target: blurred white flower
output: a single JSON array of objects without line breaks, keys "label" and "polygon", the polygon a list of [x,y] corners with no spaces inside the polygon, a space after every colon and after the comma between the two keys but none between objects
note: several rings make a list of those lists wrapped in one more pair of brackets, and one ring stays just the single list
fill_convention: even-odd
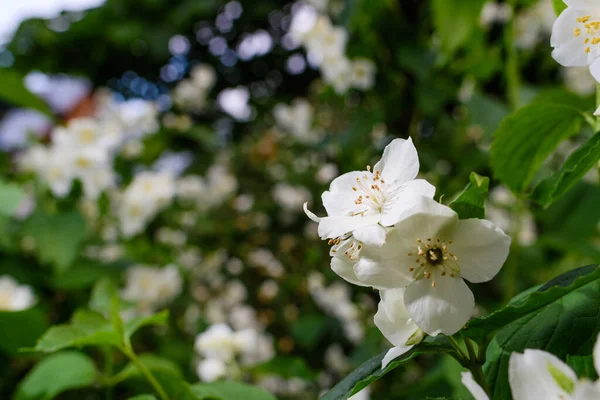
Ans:
[{"label": "blurred white flower", "polygon": [[585,67],[569,67],[563,69],[563,75],[565,84],[569,90],[581,96],[590,96],[596,91],[596,81],[590,72],[589,68]]},{"label": "blurred white flower", "polygon": [[527,8],[516,16],[516,44],[519,48],[526,49],[531,49],[536,45],[546,36],[552,32],[552,27],[556,19],[556,16],[552,0],[540,0],[531,7]]},{"label": "blurred white flower", "polygon": [[192,68],[189,79],[185,79],[179,82],[172,92],[173,101],[180,107],[186,110],[195,111],[202,111],[206,106],[209,93],[216,83],[216,74],[212,66],[205,64],[199,64]]},{"label": "blurred white flower", "polygon": [[458,220],[458,215],[450,208],[425,197],[420,197],[416,203],[414,212],[407,218],[401,221],[389,232],[386,243],[380,248],[364,246],[354,270],[359,280],[364,284],[379,288],[406,288],[403,299],[410,316],[417,326],[430,335],[435,336],[441,333],[451,335],[457,332],[471,317],[474,307],[474,296],[463,279],[475,283],[488,282],[499,272],[509,253],[510,237],[489,221],[477,219]]},{"label": "blurred white flower", "polygon": [[138,313],[144,315],[149,314],[166,305],[182,292],[183,281],[178,269],[173,265],[169,265],[163,268],[152,267],[140,265],[129,268],[126,273],[126,286],[121,293],[124,300],[134,302]]},{"label": "blurred white flower", "polygon": [[481,12],[479,21],[482,26],[487,27],[496,22],[501,23],[507,22],[512,16],[513,12],[512,8],[510,4],[504,3],[499,3],[494,0],[490,1],[487,1],[484,5]]},{"label": "blurred white flower", "polygon": [[213,382],[226,377],[228,373],[227,365],[223,360],[216,358],[209,358],[199,362],[196,370],[199,377],[203,382]]},{"label": "blurred white flower", "polygon": [[248,103],[250,98],[249,90],[243,86],[239,86],[234,88],[225,89],[218,94],[217,99],[219,105],[221,109],[230,115],[235,119],[239,121],[247,121],[251,118],[252,110]]},{"label": "blurred white flower", "polygon": [[345,235],[352,233],[355,238],[364,243],[380,246],[386,241],[386,229],[406,217],[417,199],[422,196],[433,198],[436,189],[425,180],[415,179],[419,169],[419,162],[417,152],[410,138],[408,140],[396,139],[385,148],[382,158],[371,171],[369,166],[366,171],[358,171],[347,173],[335,179],[330,186],[330,190],[323,193],[322,198],[328,217],[319,218],[305,209],[309,217],[319,223],[319,234],[322,239],[333,239],[339,242]]},{"label": "blurred white flower", "polygon": [[273,189],[272,194],[275,201],[287,212],[301,212],[304,203],[310,202],[312,197],[309,190],[302,186],[293,186],[286,183],[277,183]]},{"label": "blurred white flower", "polygon": [[24,109],[16,109],[14,110],[9,110],[4,116],[0,122],[0,149],[4,151],[11,151],[25,148],[31,138],[40,138],[52,128],[52,120],[46,115],[34,110]]},{"label": "blurred white flower", "polygon": [[600,82],[600,46],[597,37],[600,31],[600,4],[587,0],[569,0],[567,3],[568,6],[555,21],[552,31],[552,35],[551,44],[554,49],[552,55],[557,62],[566,67],[585,66],[589,66],[591,73],[596,80]]},{"label": "blurred white flower", "polygon": [[306,99],[296,98],[289,106],[281,103],[274,106],[273,113],[275,120],[279,127],[288,132],[301,143],[314,143],[320,141],[320,136],[318,132],[312,129],[313,121],[313,115],[314,111],[312,105]]},{"label": "blurred white flower", "polygon": [[88,79],[61,74],[55,75],[48,75],[38,71],[33,71],[25,77],[24,82],[27,88],[33,93],[45,100],[56,113],[61,114],[65,114],[71,111],[86,97],[91,93],[92,84]]},{"label": "blurred white flower", "polygon": [[31,307],[35,304],[36,300],[35,296],[31,287],[26,285],[20,285],[13,277],[6,275],[0,276],[0,311],[21,311]]},{"label": "blurred white flower", "polygon": [[364,58],[357,58],[353,60],[351,65],[352,71],[351,85],[356,88],[363,90],[367,90],[372,88],[375,83],[375,77],[376,69],[375,65],[371,60]]}]

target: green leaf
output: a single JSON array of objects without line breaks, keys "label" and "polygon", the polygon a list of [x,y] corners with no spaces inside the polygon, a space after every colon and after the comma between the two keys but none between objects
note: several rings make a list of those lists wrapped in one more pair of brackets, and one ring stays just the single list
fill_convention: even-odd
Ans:
[{"label": "green leaf", "polygon": [[577,356],[567,355],[567,363],[575,372],[578,378],[587,378],[591,380],[597,380],[598,376],[597,372],[595,369],[593,355],[583,356]]},{"label": "green leaf", "polygon": [[294,339],[301,347],[309,348],[313,348],[321,338],[326,331],[327,325],[327,318],[322,315],[312,314],[314,315],[306,315],[293,322],[291,326],[291,332]]},{"label": "green leaf", "polygon": [[508,324],[518,320],[525,316],[531,315],[539,312],[546,307],[561,301],[563,297],[588,285],[593,284],[600,284],[600,269],[593,265],[576,269],[568,272],[555,278],[535,291],[527,290],[527,295],[519,294],[508,305],[501,309],[494,312],[487,316],[473,319],[467,323],[466,328],[461,332],[464,336],[475,339],[483,338],[502,328]]},{"label": "green leaf", "polygon": [[124,333],[129,339],[136,331],[145,326],[152,325],[160,326],[164,326],[168,323],[169,315],[169,310],[164,310],[156,314],[150,316],[138,317],[133,319],[126,322],[124,328]]},{"label": "green leaf", "polygon": [[47,327],[46,318],[44,314],[38,307],[21,311],[13,312],[0,312],[0,345],[0,350],[12,354],[17,354],[20,348],[34,346],[37,339],[43,334]]},{"label": "green leaf", "polygon": [[584,116],[580,111],[574,108],[550,104],[535,104],[520,109],[503,120],[499,128],[494,135],[491,151],[491,163],[495,176],[503,182],[512,190],[517,193],[525,192],[543,162],[558,145],[561,141],[579,132]]},{"label": "green leaf", "polygon": [[8,183],[0,180],[0,215],[8,216],[9,217],[13,216],[24,196],[23,190],[17,185],[13,183]]},{"label": "green leaf", "polygon": [[485,201],[489,186],[489,178],[481,176],[473,172],[470,175],[470,182],[454,201],[452,201],[448,206],[458,213],[460,219],[476,218],[485,219]]},{"label": "green leaf", "polygon": [[570,155],[564,163],[559,171],[550,177],[540,182],[535,188],[531,196],[532,199],[546,208],[572,188],[589,170],[595,167],[600,158],[600,132],[598,132],[585,143]]},{"label": "green leaf", "polygon": [[399,366],[416,357],[425,354],[436,354],[445,353],[453,350],[446,337],[439,336],[437,337],[428,337],[422,342],[408,352],[394,360],[387,366],[385,370],[381,368],[381,363],[387,351],[381,353],[368,360],[348,375],[323,396],[319,400],[345,400],[349,397],[357,393],[374,382],[378,380],[386,374]]},{"label": "green leaf", "polygon": [[42,360],[31,370],[20,384],[15,395],[14,400],[36,400],[40,399],[49,400],[68,390],[88,387],[94,384],[97,372],[94,363],[91,358],[81,353],[73,351],[65,351],[50,356]]},{"label": "green leaf", "polygon": [[553,0],[554,9],[557,15],[560,15],[567,7],[567,6],[563,0]]},{"label": "green leaf", "polygon": [[[140,361],[152,372],[157,375],[164,376],[168,376],[168,379],[173,380],[182,380],[183,375],[178,365],[167,359],[156,356],[152,354],[142,354],[138,356]],[[146,379],[135,363],[131,362],[110,379],[110,385],[112,386],[133,378],[139,378]]]},{"label": "green leaf", "polygon": [[275,374],[283,378],[289,379],[296,377],[307,380],[315,380],[317,375],[302,358],[294,357],[278,357],[270,361],[259,365],[251,370],[254,372],[260,374]]},{"label": "green leaf", "polygon": [[61,273],[68,269],[76,258],[80,246],[85,237],[87,229],[85,220],[79,213],[74,211],[72,212],[51,215],[40,213],[34,214],[27,222],[24,228],[25,234],[34,237],[36,244],[36,249],[38,257],[42,263],[48,263],[54,265],[56,272]]},{"label": "green leaf", "polygon": [[[492,314],[488,318],[488,325],[478,324],[478,328],[483,330],[487,328],[491,331],[501,327],[487,349],[484,371],[493,400],[509,400],[511,396],[508,380],[508,365],[511,352],[522,352],[528,348],[545,350],[563,359],[570,355],[590,355],[598,334],[598,315],[600,315],[600,268],[596,266],[587,266],[564,274],[546,284],[537,292],[531,293],[526,300]],[[467,334],[471,328],[462,333]]]},{"label": "green leaf", "polygon": [[0,82],[3,82],[0,86],[0,98],[10,104],[17,106],[34,109],[47,114],[51,115],[50,109],[46,103],[38,97],[28,91],[23,82],[23,77],[15,70],[0,68]]},{"label": "green leaf", "polygon": [[77,310],[73,316],[69,324],[60,325],[52,327],[40,338],[34,349],[34,350],[44,352],[52,352],[71,347],[95,346],[110,345],[119,348],[122,342],[119,334],[115,332],[110,322],[102,314],[87,310]]},{"label": "green leaf", "polygon": [[128,400],[157,400],[155,396],[148,394],[145,394],[141,395],[136,395],[138,396],[128,398]]},{"label": "green leaf", "polygon": [[262,389],[237,382],[217,382],[213,383],[202,383],[193,385],[190,387],[192,392],[198,400],[277,400],[274,396]]},{"label": "green leaf", "polygon": [[95,284],[93,288],[89,303],[89,306],[91,310],[101,313],[107,317],[110,315],[113,299],[118,297],[117,287],[113,282],[108,279],[102,279]]},{"label": "green leaf", "polygon": [[443,48],[449,56],[451,55],[466,42],[472,32],[478,25],[479,17],[485,0],[471,0],[467,1],[461,0],[432,0],[433,14],[433,21]]}]

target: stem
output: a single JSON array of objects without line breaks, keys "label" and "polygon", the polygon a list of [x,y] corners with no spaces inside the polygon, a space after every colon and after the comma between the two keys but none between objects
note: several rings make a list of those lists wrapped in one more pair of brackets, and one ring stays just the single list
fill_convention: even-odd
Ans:
[{"label": "stem", "polygon": [[[505,78],[507,86],[507,95],[511,109],[516,110],[519,106],[520,102],[519,98],[520,88],[520,76],[517,50],[514,43],[515,33],[515,18],[513,17],[506,24],[504,32],[504,43],[507,54],[506,55],[507,58],[505,68]],[[514,10],[515,6],[515,0],[507,1]]]},{"label": "stem", "polygon": [[[103,348],[104,356],[104,374],[106,378],[112,377],[114,368],[112,353],[110,345]],[[114,396],[113,389],[111,385],[107,385],[105,394],[106,400],[113,400]]]},{"label": "stem", "polygon": [[161,400],[171,400],[167,394],[160,384],[152,374],[150,370],[145,366],[130,347],[125,347],[127,348],[122,349],[123,353],[133,362],[135,363],[138,368],[146,378],[151,385],[158,394]]},{"label": "stem", "polygon": [[470,360],[469,356],[463,350],[460,345],[454,337],[450,336],[448,337],[450,341],[450,342],[455,349],[457,353],[457,354],[463,360],[457,359],[461,364],[466,363]]},{"label": "stem", "polygon": [[474,379],[481,387],[488,395],[489,393],[489,388],[485,379],[485,376],[483,372],[482,365],[478,363],[476,364],[472,364],[469,368],[472,374]]},{"label": "stem", "polygon": [[467,348],[467,349],[469,356],[469,360],[473,361],[477,361],[479,360],[476,352],[473,346],[473,342],[469,339],[468,338],[464,338],[464,342]]}]

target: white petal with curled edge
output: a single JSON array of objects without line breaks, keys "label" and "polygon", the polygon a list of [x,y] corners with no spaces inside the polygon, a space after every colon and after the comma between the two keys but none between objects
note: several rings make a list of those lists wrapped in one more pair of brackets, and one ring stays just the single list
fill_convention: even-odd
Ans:
[{"label": "white petal with curled edge", "polygon": [[355,285],[366,287],[368,286],[363,283],[359,280],[354,272],[354,263],[347,261],[343,258],[339,257],[333,257],[331,261],[331,268],[335,273],[348,282]]},{"label": "white petal with curled edge", "polygon": [[378,224],[374,224],[354,230],[353,235],[355,239],[364,243],[364,244],[373,246],[380,247],[385,243],[386,237],[386,232],[385,228]]},{"label": "white petal with curled edge", "polygon": [[402,347],[394,347],[389,350],[386,354],[382,360],[382,369],[386,369],[388,365],[397,358],[406,353],[414,346],[404,346]]},{"label": "white petal with curled edge", "polygon": [[469,391],[475,400],[489,400],[488,396],[482,388],[474,379],[471,372],[470,371],[466,372],[461,372],[461,380],[463,384]]},{"label": "white petal with curled edge", "polygon": [[402,347],[406,346],[407,342],[419,328],[416,325],[410,318],[410,316],[403,303],[403,297],[404,289],[395,289],[381,292],[381,300],[378,305],[378,310],[374,317],[375,324],[384,336],[395,346]]},{"label": "white petal with curled edge", "polygon": [[432,199],[435,193],[435,187],[424,180],[419,179],[405,183],[403,186],[402,191],[391,200],[387,202],[382,211],[381,222],[382,226],[391,226],[416,213],[421,209],[419,201],[421,197],[426,197]]},{"label": "white petal with curled edge", "polygon": [[[471,317],[474,307],[474,297],[471,291],[462,279],[458,276],[452,277],[448,275],[442,276],[437,272],[431,275],[431,279],[422,278],[411,283],[406,289],[404,296],[404,302],[413,320],[423,331],[432,336],[436,336],[441,333],[450,336],[459,331]],[[435,281],[435,288],[431,285]]]},{"label": "white petal with curled edge", "polygon": [[321,219],[321,218],[317,216],[309,210],[308,209],[308,204],[306,201],[303,205],[303,207],[304,211],[308,218],[315,222],[319,223]]},{"label": "white petal with curled edge", "polygon": [[411,138],[407,139],[394,139],[384,150],[381,160],[375,165],[374,170],[381,172],[381,176],[386,184],[399,183],[403,183],[412,180],[417,176],[419,169],[419,163],[418,154]]},{"label": "white petal with curled edge", "polygon": [[500,270],[507,258],[509,253],[511,240],[509,236],[491,222],[486,220],[474,219],[459,220],[453,239],[454,243],[449,246],[449,251],[457,256],[460,267],[460,273],[463,278],[474,283],[479,283],[491,280]]},{"label": "white petal with curled edge", "polygon": [[346,216],[348,211],[356,208],[356,204],[354,202],[356,199],[356,193],[351,189],[357,185],[356,179],[361,177],[365,172],[354,171],[352,172],[346,173],[334,179],[330,185],[329,191],[325,191],[322,195],[323,204],[327,212],[328,216]]},{"label": "white petal with curled edge", "polygon": [[537,399],[567,399],[571,398],[570,394],[561,388],[551,373],[551,368],[555,369],[574,383],[578,380],[575,373],[563,362],[555,356],[544,351],[531,349],[526,349],[523,354],[517,353],[512,353],[509,362],[509,381],[514,400]]},{"label": "white petal with curled edge", "polygon": [[318,228],[318,234],[322,239],[335,238],[342,236],[357,229],[367,226],[377,224],[380,218],[380,215],[365,215],[367,216],[344,217],[325,217],[321,218]]}]

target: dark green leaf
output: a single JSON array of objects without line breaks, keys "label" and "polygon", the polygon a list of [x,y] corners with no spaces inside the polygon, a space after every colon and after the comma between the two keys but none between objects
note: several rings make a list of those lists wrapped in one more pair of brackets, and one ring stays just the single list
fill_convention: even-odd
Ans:
[{"label": "dark green leaf", "polygon": [[87,355],[73,351],[65,351],[49,356],[41,361],[31,370],[20,384],[14,399],[17,400],[36,400],[40,399],[49,400],[68,390],[87,387],[92,385],[95,381],[97,372],[93,361]]},{"label": "dark green leaf", "polygon": [[584,356],[577,356],[567,355],[567,363],[576,373],[579,378],[587,378],[591,380],[597,380],[598,376],[597,372],[594,365],[594,360],[592,355]]},{"label": "dark green leaf", "polygon": [[567,6],[564,1],[565,0],[553,0],[554,9],[557,15],[560,15],[567,7]]},{"label": "dark green leaf", "polygon": [[600,159],[600,132],[597,133],[569,156],[562,166],[560,170],[552,176],[544,180],[537,185],[532,194],[531,198],[543,206],[548,207],[559,198],[572,188],[591,168],[595,167]]},{"label": "dark green leaf", "polygon": [[327,319],[322,315],[318,315],[306,315],[301,317],[291,325],[291,331],[295,340],[300,346],[308,348],[313,348],[325,332],[327,324]]},{"label": "dark green leaf", "polygon": [[34,346],[37,339],[43,334],[47,327],[46,318],[42,311],[37,307],[21,311],[13,312],[0,312],[0,345],[0,350],[10,353],[16,354],[20,348]]},{"label": "dark green leaf", "polygon": [[446,337],[427,337],[424,341],[405,354],[397,358],[388,365],[384,371],[381,367],[381,363],[387,351],[381,353],[368,360],[348,375],[321,398],[319,400],[345,400],[352,395],[357,393],[372,383],[376,381],[392,370],[412,359],[420,355],[436,353],[445,353],[453,350]]},{"label": "dark green leaf", "polygon": [[157,400],[155,396],[148,394],[142,394],[144,395],[140,395],[133,397],[128,398],[127,400]]},{"label": "dark green leaf", "polygon": [[468,1],[458,0],[432,0],[434,24],[443,48],[450,55],[453,53],[465,43],[475,28],[477,28],[480,14],[485,0],[472,0]]},{"label": "dark green leaf", "polygon": [[477,218],[485,218],[485,200],[488,192],[489,184],[489,178],[481,176],[473,172],[470,175],[470,182],[454,201],[452,201],[449,205],[452,209],[458,213],[460,219]]},{"label": "dark green leaf", "polygon": [[511,115],[504,119],[494,136],[491,151],[491,163],[495,176],[503,182],[512,190],[517,193],[525,192],[542,163],[558,145],[563,140],[579,132],[581,124],[584,118],[582,113],[574,108],[550,104],[544,105],[531,105],[520,109]]},{"label": "dark green leaf", "polygon": [[95,284],[90,298],[89,305],[90,309],[101,313],[107,317],[110,315],[111,308],[112,304],[112,299],[118,296],[117,289],[116,285],[108,279],[102,279]]},{"label": "dark green leaf", "polygon": [[3,82],[0,86],[0,99],[16,106],[35,109],[47,114],[51,114],[50,110],[45,102],[27,90],[23,82],[23,77],[15,70],[0,68],[0,82]]},{"label": "dark green leaf", "polygon": [[213,383],[203,383],[192,385],[191,390],[198,400],[273,400],[277,399],[272,395],[259,388],[250,386],[239,382],[217,382]]},{"label": "dark green leaf", "polygon": [[[508,307],[490,316],[488,328],[492,331],[506,324],[498,332],[487,349],[487,359],[484,370],[493,399],[506,400],[511,398],[510,388],[508,382],[508,365],[511,352],[523,352],[526,348],[542,349],[564,359],[569,355],[583,356],[591,354],[598,334],[598,316],[600,312],[600,268],[595,266],[581,268],[563,275],[543,286],[539,291],[529,295],[527,301]],[[478,329],[485,329],[484,325],[478,325]]]}]

